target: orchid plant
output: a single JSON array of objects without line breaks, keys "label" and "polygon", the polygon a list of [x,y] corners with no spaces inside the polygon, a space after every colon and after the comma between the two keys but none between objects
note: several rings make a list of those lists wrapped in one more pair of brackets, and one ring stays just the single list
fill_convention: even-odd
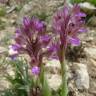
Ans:
[{"label": "orchid plant", "polygon": [[80,39],[78,38],[78,34],[84,32],[86,32],[86,29],[84,27],[84,23],[85,23],[84,19],[86,16],[86,14],[81,12],[80,11],[80,7],[78,5],[74,5],[72,9],[71,9],[67,6],[65,5],[63,9],[61,9],[57,12],[56,13],[54,17],[53,18],[53,30],[55,31],[53,31],[56,36],[59,37],[58,43],[57,41],[54,45],[55,45],[55,47],[57,54],[58,57],[61,65],[62,83],[62,87],[61,96],[67,96],[68,92],[67,83],[66,68],[65,55],[68,44],[73,44],[71,45],[76,46],[80,45]]},{"label": "orchid plant", "polygon": [[23,23],[21,27],[19,29],[18,27],[15,33],[15,44],[13,44],[10,46],[8,47],[10,48],[9,53],[12,60],[16,60],[16,57],[21,54],[25,54],[24,53],[28,55],[30,57],[30,61],[29,63],[31,67],[32,73],[34,75],[34,79],[36,76],[38,81],[38,77],[41,81],[43,87],[44,85],[45,80],[44,82],[43,61],[43,57],[45,57],[47,55],[48,58],[49,54],[51,55],[52,51],[49,47],[50,39],[51,41],[51,36],[47,34],[46,33],[46,26],[44,22],[42,21],[41,21],[35,17],[32,17],[31,19],[28,17],[24,17],[23,19]]},{"label": "orchid plant", "polygon": [[[35,17],[32,17],[31,19],[28,17],[24,17],[23,19],[23,23],[19,29],[18,27],[15,33],[15,44],[11,44],[13,45],[9,46],[10,50],[9,49],[10,56],[12,60],[15,60],[18,55],[21,54],[26,54],[30,57],[30,61],[29,64],[30,64],[33,76],[37,76],[37,81],[39,77],[39,79],[43,87],[42,88],[46,93],[41,96],[51,96],[51,93],[50,91],[48,91],[49,89],[45,80],[44,73],[44,64],[43,59],[44,57],[51,58],[56,57],[60,62],[61,66],[61,74],[62,78],[61,91],[60,96],[67,96],[68,93],[67,80],[66,68],[65,55],[68,45],[71,44],[74,46],[76,46],[80,45],[80,40],[78,37],[79,33],[86,32],[86,30],[84,27],[85,22],[84,19],[86,16],[86,14],[81,12],[80,9],[81,8],[77,5],[74,5],[73,8],[71,8],[65,5],[62,9],[58,10],[54,16],[53,17],[53,24],[52,22],[53,33],[50,34],[53,34],[55,37],[55,42],[54,39],[47,33],[46,32],[46,26],[45,22],[41,21]],[[37,96],[36,93],[35,95],[31,95],[33,96]],[[55,56],[54,55],[55,52]],[[29,96],[31,96],[30,94]],[[47,89],[46,88],[47,86]]]},{"label": "orchid plant", "polygon": [[[12,44],[10,47],[9,45],[10,51],[9,51],[11,59],[15,60],[18,55],[20,54],[24,54],[24,53],[28,54],[28,55],[30,58],[30,64],[32,68],[32,72],[34,75],[38,75],[40,72],[40,67],[43,62],[42,61],[42,60],[45,54],[46,56],[47,52],[51,51],[49,50],[47,50],[48,48],[47,47],[50,41],[51,37],[52,36],[46,35],[45,34],[46,26],[44,22],[41,21],[34,17],[32,17],[32,19],[27,18],[29,17],[24,17],[23,19],[23,23],[22,27],[17,29],[16,31],[15,38],[15,44]],[[44,50],[45,49],[46,47],[46,50]]]}]

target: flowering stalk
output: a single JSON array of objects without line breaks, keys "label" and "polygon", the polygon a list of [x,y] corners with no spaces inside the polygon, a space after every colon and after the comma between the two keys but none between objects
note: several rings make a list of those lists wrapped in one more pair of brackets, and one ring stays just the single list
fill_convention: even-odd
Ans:
[{"label": "flowering stalk", "polygon": [[[31,19],[27,17],[24,17],[23,19],[23,23],[21,27],[16,30],[15,37],[15,44],[11,45],[10,47],[9,54],[10,52],[10,57],[15,60],[18,55],[21,54],[27,54],[30,58],[30,65],[32,68],[32,74],[36,76],[34,77],[37,77],[37,81],[39,77],[40,79],[40,74],[42,74],[43,69],[42,67],[43,65],[42,66],[43,62],[43,57],[46,57],[44,56],[48,57],[50,53],[51,55],[52,51],[53,50],[49,50],[48,48],[51,38],[52,37],[47,34],[46,36],[46,26],[44,22],[34,17],[31,18]],[[42,85],[43,87],[43,83],[42,82],[45,80],[41,81]],[[44,77],[43,75],[43,80],[44,78]],[[44,71],[43,73],[44,75]],[[48,96],[47,94],[46,96]]]},{"label": "flowering stalk", "polygon": [[57,53],[61,66],[62,81],[62,85],[61,96],[67,96],[68,92],[67,82],[66,75],[66,67],[65,58],[65,54],[68,44],[73,44],[71,45],[78,46],[80,43],[80,41],[78,37],[78,34],[86,31],[86,30],[83,26],[85,22],[84,23],[83,17],[84,19],[86,15],[84,13],[80,12],[80,9],[78,5],[74,5],[74,6],[71,10],[69,6],[68,8],[68,4],[67,7],[65,4],[64,8],[59,10],[53,18],[53,29],[56,36],[60,38],[57,40],[58,42],[57,41],[55,45],[56,47]]}]

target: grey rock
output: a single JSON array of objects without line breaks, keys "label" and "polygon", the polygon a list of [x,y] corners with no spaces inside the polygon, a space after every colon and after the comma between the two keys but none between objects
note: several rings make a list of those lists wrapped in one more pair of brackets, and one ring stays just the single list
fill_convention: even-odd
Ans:
[{"label": "grey rock", "polygon": [[88,89],[89,87],[89,75],[87,70],[87,66],[85,64],[79,63],[74,63],[74,66],[76,74],[76,82],[75,80],[77,88],[83,90],[84,89]]},{"label": "grey rock", "polygon": [[90,61],[93,67],[95,68],[96,66],[96,60],[92,59],[90,59]]},{"label": "grey rock", "polygon": [[[50,61],[47,61],[45,67],[46,71],[46,75],[50,88],[54,89],[52,90],[57,90],[60,86],[62,82],[62,78],[60,73],[61,69],[61,68],[59,60],[54,59]],[[66,71],[67,77],[66,76],[67,80],[69,78],[71,74],[70,74],[68,69],[70,68],[67,66],[66,67],[67,73]],[[54,83],[54,81],[55,81],[55,82]]]},{"label": "grey rock", "polygon": [[86,54],[88,57],[96,60],[96,47],[93,48],[91,47],[87,48],[84,48],[84,50]]},{"label": "grey rock", "polygon": [[[59,60],[56,60],[54,59],[52,60],[44,62],[46,63],[45,67],[46,71],[46,77],[50,88],[56,91],[60,86],[61,84],[61,79],[62,81],[60,74],[60,70],[61,68]],[[55,81],[55,82],[54,83],[54,81]]]},{"label": "grey rock", "polygon": [[[47,61],[45,67],[47,72],[56,74],[60,74],[61,68],[61,66],[59,60],[53,59],[54,60]],[[66,65],[66,72],[68,77],[66,78],[70,77],[69,68],[67,64]]]},{"label": "grey rock", "polygon": [[2,47],[0,47],[0,54],[2,54],[6,52],[8,50],[6,48]]},{"label": "grey rock", "polygon": [[94,14],[95,10],[96,12],[96,7],[88,2],[83,2],[85,3],[81,3],[79,4],[82,10],[88,14]]},{"label": "grey rock", "polygon": [[45,67],[47,72],[56,74],[60,73],[60,70],[61,68],[59,60],[52,59],[54,60],[51,60],[47,62],[46,61],[46,66]]},{"label": "grey rock", "polygon": [[47,74],[47,76],[46,76],[48,81],[49,87],[54,90],[58,90],[58,89],[60,86],[62,82],[62,79],[60,75],[56,74]]},{"label": "grey rock", "polygon": [[16,9],[16,6],[13,6],[5,12],[8,14],[12,12]]},{"label": "grey rock", "polygon": [[1,79],[0,80],[0,91],[4,91],[5,89],[9,88],[10,85],[8,81],[7,81],[3,78]]},{"label": "grey rock", "polygon": [[91,26],[96,27],[96,16],[92,16],[88,21],[88,25]]}]

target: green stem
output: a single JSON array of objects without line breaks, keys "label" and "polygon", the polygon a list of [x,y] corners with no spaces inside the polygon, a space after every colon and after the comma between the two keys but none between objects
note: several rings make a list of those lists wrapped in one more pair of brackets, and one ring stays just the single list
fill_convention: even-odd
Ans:
[{"label": "green stem", "polygon": [[62,58],[63,56],[61,63],[61,70],[62,80],[62,84],[61,89],[62,87],[61,92],[61,96],[67,96],[68,92],[67,79],[66,70],[67,72],[66,68],[65,55],[65,53],[63,49],[62,51]]},{"label": "green stem", "polygon": [[68,92],[67,81],[66,70],[66,66],[63,62],[61,65],[61,69],[62,79],[62,87],[61,96],[67,96]]},{"label": "green stem", "polygon": [[44,78],[44,65],[42,63],[41,68],[40,77],[40,81],[43,86]]},{"label": "green stem", "polygon": [[44,65],[42,63],[41,67],[40,80],[40,81],[42,85],[42,93],[41,91],[42,95],[43,96],[52,96],[51,93],[51,91],[48,85],[47,81],[45,77],[44,70]]}]

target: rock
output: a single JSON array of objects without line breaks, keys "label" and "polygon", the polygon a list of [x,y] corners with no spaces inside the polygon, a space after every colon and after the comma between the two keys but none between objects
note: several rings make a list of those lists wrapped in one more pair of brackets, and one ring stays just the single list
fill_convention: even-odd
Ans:
[{"label": "rock", "polygon": [[[9,88],[10,85],[8,81],[6,81],[2,76],[2,79],[0,79],[0,91],[4,91],[5,89]],[[1,77],[0,76],[0,78],[1,78]]]},{"label": "rock", "polygon": [[96,67],[96,60],[92,59],[90,59],[91,62],[93,67]]},{"label": "rock", "polygon": [[91,26],[96,27],[96,16],[92,16],[88,21],[88,25]]},{"label": "rock", "polygon": [[[45,69],[46,71],[46,75],[50,88],[51,88],[56,91],[60,86],[61,82],[62,82],[61,73],[61,66],[59,60],[53,59],[54,60],[46,61]],[[66,67],[67,73],[66,71],[67,77],[65,78],[69,79],[67,78],[71,78],[71,74],[70,74],[68,65],[66,65]],[[55,82],[54,83],[54,81],[55,81]]]},{"label": "rock", "polygon": [[95,38],[90,36],[89,38],[87,35],[86,40],[86,42],[92,42],[94,39]]},{"label": "rock", "polygon": [[89,87],[89,75],[87,70],[87,66],[85,64],[79,63],[74,63],[74,69],[76,73],[75,72],[76,76],[76,82],[75,80],[77,88],[83,90],[84,89],[88,89]]},{"label": "rock", "polygon": [[56,91],[60,86],[62,81],[60,80],[62,80],[60,75],[56,74],[47,74],[47,78],[50,89],[51,88]]},{"label": "rock", "polygon": [[[47,72],[56,74],[60,74],[61,68],[61,66],[59,60],[53,59],[54,60],[47,61],[45,67]],[[66,65],[67,75],[69,78],[70,76],[69,69],[68,65]]]},{"label": "rock", "polygon": [[61,69],[59,60],[53,59],[54,60],[48,61],[47,60],[46,65],[45,68],[46,66],[46,71],[50,72],[51,73],[56,73],[54,74],[60,73],[60,69]]},{"label": "rock", "polygon": [[[44,62],[46,63],[45,67],[46,73],[46,77],[50,88],[56,91],[60,86],[62,78],[61,80],[60,72],[60,68],[61,69],[59,60],[54,59],[52,60]],[[55,81],[55,82],[54,83],[54,81]]]},{"label": "rock", "polygon": [[90,48],[84,48],[84,50],[87,56],[93,59],[96,59],[96,48],[88,47]]},{"label": "rock", "polygon": [[0,54],[4,53],[8,50],[6,48],[2,47],[0,47]]},{"label": "rock", "polygon": [[8,14],[12,12],[16,9],[16,6],[13,6],[7,10],[6,13]]},{"label": "rock", "polygon": [[72,81],[68,83],[68,86],[69,92],[68,96],[79,96],[79,94],[78,90],[75,85],[74,82],[74,80],[72,80]]},{"label": "rock", "polygon": [[88,14],[94,14],[96,10],[96,7],[88,2],[83,2],[85,3],[81,3],[79,4],[82,10]]}]

